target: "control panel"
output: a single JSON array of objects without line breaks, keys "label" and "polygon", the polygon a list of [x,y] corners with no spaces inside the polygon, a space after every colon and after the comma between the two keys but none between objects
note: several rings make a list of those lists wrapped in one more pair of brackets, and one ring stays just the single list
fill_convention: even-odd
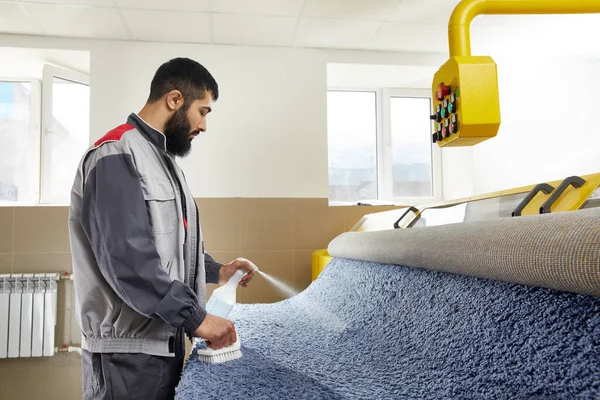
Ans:
[{"label": "control panel", "polygon": [[490,57],[482,56],[462,56],[450,58],[438,71],[435,75],[432,87],[433,113],[430,118],[433,122],[432,141],[440,146],[471,146],[496,136],[500,125],[499,99],[496,64]]}]

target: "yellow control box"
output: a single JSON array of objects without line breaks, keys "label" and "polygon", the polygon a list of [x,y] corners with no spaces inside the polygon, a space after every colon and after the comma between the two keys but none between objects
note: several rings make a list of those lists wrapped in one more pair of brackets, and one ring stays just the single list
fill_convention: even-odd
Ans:
[{"label": "yellow control box", "polygon": [[491,57],[485,56],[457,56],[449,59],[435,74],[432,87],[434,113],[430,116],[433,121],[433,134],[432,141],[440,146],[471,146],[496,136],[500,125],[500,114],[497,70],[497,66]]}]

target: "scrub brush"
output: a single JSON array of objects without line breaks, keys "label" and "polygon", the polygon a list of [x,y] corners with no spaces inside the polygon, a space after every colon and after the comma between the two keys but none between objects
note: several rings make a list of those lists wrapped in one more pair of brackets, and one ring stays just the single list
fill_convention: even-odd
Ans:
[{"label": "scrub brush", "polygon": [[217,350],[206,347],[205,349],[201,349],[197,351],[198,359],[199,361],[211,364],[216,364],[223,363],[241,358],[242,356],[241,347],[239,339],[234,343],[227,347]]}]

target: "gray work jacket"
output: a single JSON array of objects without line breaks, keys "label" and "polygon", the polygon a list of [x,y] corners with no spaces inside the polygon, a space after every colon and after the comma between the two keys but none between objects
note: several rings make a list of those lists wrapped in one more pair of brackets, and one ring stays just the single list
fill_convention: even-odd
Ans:
[{"label": "gray work jacket", "polygon": [[83,156],[78,168],[72,189],[69,216],[69,229],[76,298],[76,317],[82,332],[82,348],[92,352],[142,353],[163,356],[173,356],[176,333],[181,327],[190,336],[205,318],[206,283],[217,283],[221,264],[205,253],[197,207],[183,175],[174,158],[166,149],[166,136],[151,127],[135,114],[131,114],[126,123],[109,132],[95,143]]}]

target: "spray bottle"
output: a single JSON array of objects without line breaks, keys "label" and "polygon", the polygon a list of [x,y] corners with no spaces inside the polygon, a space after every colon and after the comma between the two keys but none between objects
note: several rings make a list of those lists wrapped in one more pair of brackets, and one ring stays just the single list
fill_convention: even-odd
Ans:
[{"label": "spray bottle", "polygon": [[[236,291],[239,284],[244,275],[248,273],[245,269],[238,269],[226,284],[214,290],[206,305],[206,309],[207,313],[216,316],[223,318],[227,318],[236,301]],[[252,264],[256,272],[258,268]]]}]

